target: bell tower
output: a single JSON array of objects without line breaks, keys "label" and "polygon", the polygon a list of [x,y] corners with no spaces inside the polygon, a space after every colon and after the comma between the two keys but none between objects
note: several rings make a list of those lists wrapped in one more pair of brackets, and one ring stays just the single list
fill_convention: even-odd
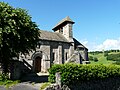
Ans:
[{"label": "bell tower", "polygon": [[68,15],[67,17],[61,20],[52,30],[55,32],[61,33],[63,36],[64,34],[64,36],[69,42],[73,42],[73,33],[72,29],[73,25],[75,22],[72,21],[69,17]]}]

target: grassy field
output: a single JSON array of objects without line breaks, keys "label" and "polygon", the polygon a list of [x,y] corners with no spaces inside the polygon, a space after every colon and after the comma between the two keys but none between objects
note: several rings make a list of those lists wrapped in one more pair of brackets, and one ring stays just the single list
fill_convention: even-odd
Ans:
[{"label": "grassy field", "polygon": [[[98,54],[89,54],[89,56],[91,56],[95,58],[95,57],[99,60],[97,62],[93,61],[90,61],[92,65],[93,64],[113,64],[115,62],[113,61],[107,60],[105,56],[104,57],[104,53],[100,53]],[[108,53],[111,54],[115,54],[115,52],[111,52],[113,53]]]}]

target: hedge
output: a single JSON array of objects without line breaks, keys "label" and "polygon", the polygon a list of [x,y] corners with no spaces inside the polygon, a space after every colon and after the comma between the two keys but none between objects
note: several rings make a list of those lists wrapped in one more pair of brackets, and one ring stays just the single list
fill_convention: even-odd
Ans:
[{"label": "hedge", "polygon": [[60,72],[61,74],[61,82],[64,84],[68,85],[76,83],[83,81],[98,80],[99,80],[111,77],[119,77],[120,75],[120,68],[119,66],[111,65],[92,65],[88,64],[90,65],[73,64],[69,63],[71,64],[61,64],[53,65],[49,70],[49,81],[52,83],[56,82],[55,81],[55,74],[56,72]]}]

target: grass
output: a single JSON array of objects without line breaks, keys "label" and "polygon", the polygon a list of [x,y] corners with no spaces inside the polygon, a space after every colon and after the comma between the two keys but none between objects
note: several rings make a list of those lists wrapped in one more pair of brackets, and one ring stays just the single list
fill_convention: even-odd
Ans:
[{"label": "grass", "polygon": [[21,82],[18,80],[14,81],[10,80],[6,80],[4,81],[0,81],[0,87],[1,85],[6,87],[7,87],[7,88],[11,86],[13,86]]},{"label": "grass", "polygon": [[104,57],[104,53],[98,53],[100,54],[96,54],[92,55],[94,54],[89,54],[89,56],[96,57],[98,58],[98,61],[97,62],[91,61],[90,60],[91,64],[113,64],[114,62],[115,61],[111,61],[107,60],[105,56]]},{"label": "grass", "polygon": [[14,80],[16,81],[10,80],[9,81],[9,77],[8,74],[4,74],[0,73],[0,86],[3,85],[1,86],[9,87],[17,84],[20,83],[20,80]]},{"label": "grass", "polygon": [[40,88],[40,90],[44,90],[45,88],[51,84],[52,83],[46,82],[45,84],[44,82]]}]

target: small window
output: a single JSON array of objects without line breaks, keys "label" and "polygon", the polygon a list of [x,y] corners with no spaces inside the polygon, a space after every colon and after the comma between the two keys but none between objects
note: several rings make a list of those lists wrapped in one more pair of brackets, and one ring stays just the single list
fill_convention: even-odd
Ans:
[{"label": "small window", "polygon": [[66,61],[68,59],[67,52],[66,53]]},{"label": "small window", "polygon": [[63,33],[63,28],[61,28],[61,33]]},{"label": "small window", "polygon": [[55,57],[55,53],[53,51],[52,56],[52,60],[54,63]]},{"label": "small window", "polygon": [[59,29],[60,33],[64,34],[63,33],[63,27]]}]

